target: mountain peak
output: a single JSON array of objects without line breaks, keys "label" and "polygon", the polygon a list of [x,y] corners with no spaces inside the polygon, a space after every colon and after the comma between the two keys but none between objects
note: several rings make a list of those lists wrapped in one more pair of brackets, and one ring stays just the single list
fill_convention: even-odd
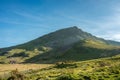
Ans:
[{"label": "mountain peak", "polygon": [[73,27],[69,27],[75,29],[80,29],[76,26],[71,26]]},{"label": "mountain peak", "polygon": [[60,30],[57,30],[61,32],[61,30],[63,34],[63,32],[68,33],[70,34],[73,33],[85,32],[83,31],[76,26],[72,26],[72,27],[65,28]]},{"label": "mountain peak", "polygon": [[76,26],[71,26],[73,27],[64,28],[67,29],[77,30],[81,30]]}]

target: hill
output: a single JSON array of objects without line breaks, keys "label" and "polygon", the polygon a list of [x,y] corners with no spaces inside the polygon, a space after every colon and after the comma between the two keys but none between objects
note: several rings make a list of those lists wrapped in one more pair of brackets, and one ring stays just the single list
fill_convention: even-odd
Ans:
[{"label": "hill", "polygon": [[23,62],[28,63],[54,63],[60,61],[72,60],[73,61],[85,60],[98,58],[103,57],[113,56],[114,55],[119,54],[120,50],[120,43],[118,42],[106,40],[94,36],[89,33],[85,32],[78,28],[79,27],[74,26],[74,27],[67,28],[59,30],[56,31],[43,36],[29,42],[15,46],[10,47],[1,49],[0,55],[1,55],[0,59],[1,63],[22,63]]}]

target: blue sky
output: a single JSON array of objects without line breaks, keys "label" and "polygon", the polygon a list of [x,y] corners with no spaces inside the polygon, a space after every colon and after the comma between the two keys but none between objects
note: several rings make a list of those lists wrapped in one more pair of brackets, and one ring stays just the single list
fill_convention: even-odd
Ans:
[{"label": "blue sky", "polygon": [[59,29],[73,26],[77,26],[85,31],[86,31],[93,34],[93,35],[107,39],[115,40],[116,41],[120,41],[120,0],[0,0],[0,48],[2,47],[6,47],[15,45],[27,42],[43,35],[54,31]]}]

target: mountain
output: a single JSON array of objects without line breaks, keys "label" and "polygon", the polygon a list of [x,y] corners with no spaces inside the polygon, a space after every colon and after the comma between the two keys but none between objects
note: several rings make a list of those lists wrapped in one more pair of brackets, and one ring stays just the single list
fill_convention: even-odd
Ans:
[{"label": "mountain", "polygon": [[13,60],[19,62],[19,63],[24,62],[29,62],[46,63],[51,63],[60,61],[73,60],[73,61],[84,60],[96,58],[105,57],[114,55],[119,54],[120,50],[120,44],[119,42],[107,40],[100,38],[94,36],[89,33],[83,31],[77,27],[75,26],[72,27],[59,30],[56,31],[43,36],[29,42],[19,45],[6,48],[1,49],[0,55],[2,56],[0,59],[1,63],[4,63],[4,60],[6,61],[5,63],[7,63],[13,61]]}]

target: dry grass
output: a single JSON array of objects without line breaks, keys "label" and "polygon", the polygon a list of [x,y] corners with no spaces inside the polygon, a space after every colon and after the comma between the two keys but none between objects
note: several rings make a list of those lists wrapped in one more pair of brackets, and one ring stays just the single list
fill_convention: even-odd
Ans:
[{"label": "dry grass", "polygon": [[52,66],[52,64],[0,64],[0,75],[9,73],[11,71],[17,69],[20,71],[24,71],[32,69],[33,70],[34,70],[50,67],[48,66]]}]

